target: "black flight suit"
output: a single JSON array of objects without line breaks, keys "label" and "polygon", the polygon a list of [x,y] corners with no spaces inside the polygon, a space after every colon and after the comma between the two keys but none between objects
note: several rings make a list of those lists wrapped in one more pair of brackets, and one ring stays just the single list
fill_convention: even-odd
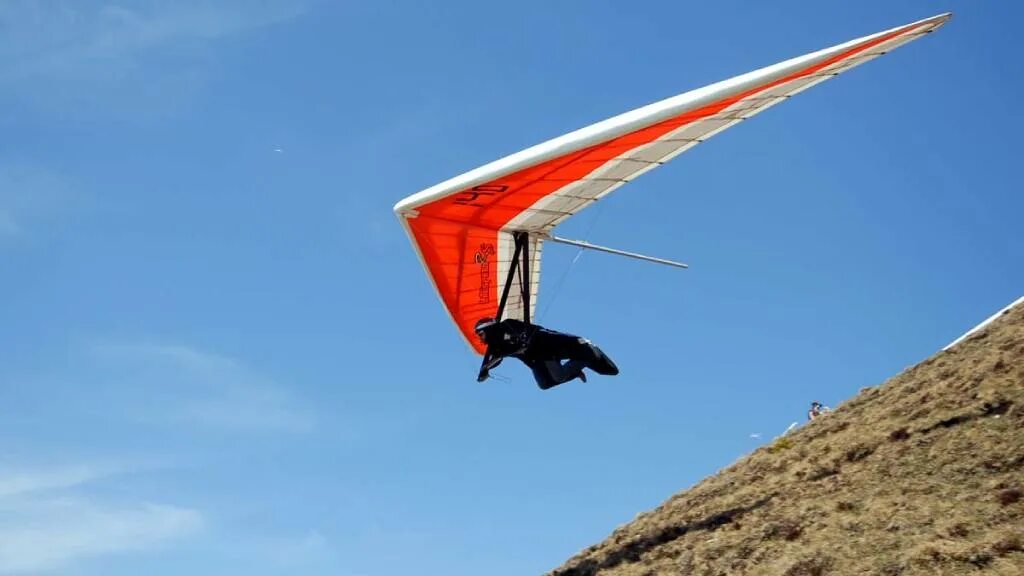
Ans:
[{"label": "black flight suit", "polygon": [[[483,329],[484,337],[488,347],[478,380],[485,380],[489,370],[499,364],[503,358],[509,356],[519,359],[531,369],[539,387],[545,390],[582,376],[584,367],[603,375],[615,375],[619,373],[617,366],[597,347],[584,338],[551,330],[514,319],[506,319]],[[562,359],[569,360],[563,364]]]}]

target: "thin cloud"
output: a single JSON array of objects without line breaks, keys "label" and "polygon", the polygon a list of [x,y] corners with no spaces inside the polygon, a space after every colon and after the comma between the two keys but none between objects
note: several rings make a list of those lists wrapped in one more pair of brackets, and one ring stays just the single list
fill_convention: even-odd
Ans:
[{"label": "thin cloud", "polygon": [[267,553],[274,562],[285,567],[294,567],[307,566],[324,562],[333,558],[333,551],[326,537],[316,530],[310,530],[300,537],[280,538],[265,543]]},{"label": "thin cloud", "polygon": [[202,514],[192,509],[149,503],[127,506],[101,505],[75,498],[53,498],[53,499],[11,502],[0,501],[0,575],[61,569],[76,561],[91,557],[150,550],[198,533],[203,525]]},{"label": "thin cloud", "polygon": [[146,2],[130,7],[111,5],[97,2],[60,0],[24,0],[6,2],[0,6],[0,23],[6,32],[0,42],[0,58],[8,72],[14,70],[24,74],[54,73],[74,64],[90,63],[95,65],[135,57],[146,51],[189,40],[211,41],[292,18],[308,10],[312,2],[300,0],[272,0],[263,2],[194,0],[170,3]]},{"label": "thin cloud", "polygon": [[153,502],[129,503],[107,503],[86,494],[88,487],[130,471],[131,467],[100,464],[82,464],[73,466],[28,469],[0,474],[0,574],[9,574],[58,570],[84,558],[147,550],[164,546],[197,533],[203,528],[203,516],[198,510]]},{"label": "thin cloud", "polygon": [[0,164],[0,235],[13,236],[25,233],[39,225],[57,220],[72,210],[72,205],[77,203],[78,199],[72,193],[72,188],[65,178],[55,172],[29,162],[7,161]]},{"label": "thin cloud", "polygon": [[[0,86],[33,104],[94,104],[111,113],[165,112],[174,108],[174,101],[191,97],[203,80],[200,70],[208,60],[203,47],[225,38],[287,20],[305,13],[313,4],[306,0],[265,0],[258,2],[242,0],[188,0],[176,2],[142,1],[126,6],[86,0],[13,0],[0,2]],[[126,110],[126,106],[141,97],[150,99]]]},{"label": "thin cloud", "polygon": [[237,390],[220,399],[214,399],[194,402],[180,412],[187,419],[215,427],[239,431],[254,430],[302,433],[310,432],[314,426],[314,419],[308,414],[286,405],[287,400],[283,394],[274,390],[250,390],[242,391]]},{"label": "thin cloud", "polygon": [[312,431],[316,419],[286,388],[235,359],[185,346],[152,344],[98,343],[91,348],[92,353],[135,390],[144,390],[146,398],[159,404],[159,414],[168,414],[172,418],[208,427],[240,432],[251,431],[302,433]]},{"label": "thin cloud", "polygon": [[74,487],[107,477],[117,473],[117,469],[112,467],[79,465],[80,466],[65,467],[51,470],[26,470],[10,472],[0,477],[0,500],[11,497]]}]

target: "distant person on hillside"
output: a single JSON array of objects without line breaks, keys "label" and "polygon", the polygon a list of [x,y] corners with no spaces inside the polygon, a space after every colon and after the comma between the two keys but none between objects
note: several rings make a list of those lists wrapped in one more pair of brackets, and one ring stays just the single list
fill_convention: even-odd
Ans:
[{"label": "distant person on hillside", "polygon": [[820,402],[815,401],[811,403],[811,407],[808,413],[808,420],[813,420],[822,415],[831,412],[830,408],[821,404]]}]

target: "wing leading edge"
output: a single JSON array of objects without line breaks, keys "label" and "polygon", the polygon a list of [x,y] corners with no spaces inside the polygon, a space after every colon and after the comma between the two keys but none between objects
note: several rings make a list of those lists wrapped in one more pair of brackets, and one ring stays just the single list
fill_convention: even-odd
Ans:
[{"label": "wing leading edge", "polygon": [[[617,188],[722,131],[798,93],[937,29],[952,16],[946,13],[864,37],[772,65],[636,109],[548,141],[470,171],[403,199],[394,207],[449,314],[470,346],[480,353],[484,350],[473,334],[473,326],[480,317],[494,317],[513,252],[512,230],[544,233]],[[541,239],[532,237],[530,251],[531,308],[535,307],[540,274]],[[522,301],[513,290],[503,317],[522,318]]]}]

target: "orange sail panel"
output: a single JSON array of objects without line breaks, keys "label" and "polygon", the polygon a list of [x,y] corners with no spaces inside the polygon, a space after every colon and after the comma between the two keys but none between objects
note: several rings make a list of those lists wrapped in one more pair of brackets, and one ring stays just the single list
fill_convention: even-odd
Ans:
[{"label": "orange sail panel", "polygon": [[[511,232],[524,231],[542,235],[608,193],[710,137],[798,93],[938,28],[951,16],[943,14],[792,59],[639,108],[535,146],[456,177],[400,201],[394,209],[407,230],[444,305],[465,339],[479,353],[485,349],[472,332],[477,319],[495,316],[515,248]],[[533,235],[529,244],[531,308],[535,306],[540,274],[541,239]],[[516,288],[510,291],[504,317],[523,318],[523,303]]]}]

